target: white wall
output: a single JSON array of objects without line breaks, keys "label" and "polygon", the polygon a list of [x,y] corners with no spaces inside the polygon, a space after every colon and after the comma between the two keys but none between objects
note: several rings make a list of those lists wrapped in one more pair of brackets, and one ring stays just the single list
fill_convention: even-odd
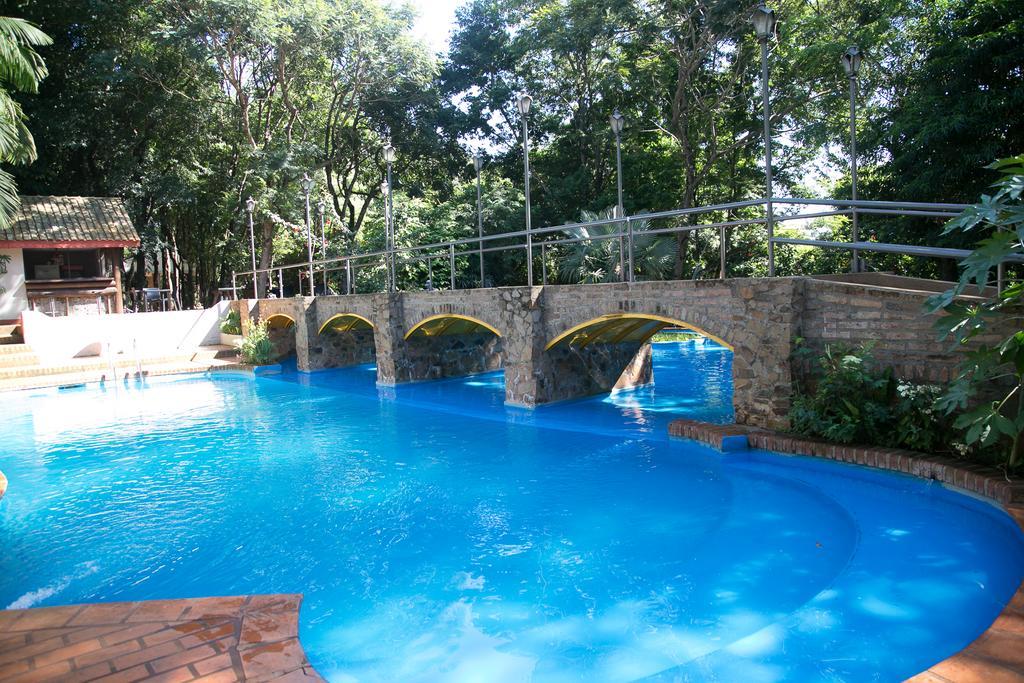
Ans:
[{"label": "white wall", "polygon": [[0,301],[0,320],[16,320],[19,316],[28,306],[27,295],[25,285],[25,276],[22,249],[0,249],[0,256],[10,256],[9,261],[0,257]]},{"label": "white wall", "polygon": [[142,356],[169,354],[177,351],[192,350],[201,345],[219,343],[219,320],[227,312],[228,302],[222,302],[211,308],[204,310],[156,312],[113,315],[51,317],[35,311],[25,311],[22,315],[22,332],[25,340],[43,363],[58,362],[72,357],[102,355],[109,343],[112,353],[138,354]]}]

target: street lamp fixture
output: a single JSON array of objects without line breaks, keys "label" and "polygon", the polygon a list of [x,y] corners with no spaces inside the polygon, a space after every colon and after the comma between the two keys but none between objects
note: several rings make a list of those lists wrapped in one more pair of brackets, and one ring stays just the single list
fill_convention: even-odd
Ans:
[{"label": "street lamp fixture", "polygon": [[863,59],[863,53],[859,47],[855,46],[850,46],[844,53],[841,58],[842,65],[846,74],[849,78],[856,78],[859,72]]},{"label": "street lamp fixture", "polygon": [[532,102],[532,97],[526,93],[521,93],[517,99],[517,109],[520,114],[524,116],[529,112]]},{"label": "street lamp fixture", "polygon": [[305,202],[305,221],[307,237],[307,249],[308,253],[307,274],[309,279],[310,293],[311,296],[315,295],[313,279],[313,253],[311,231],[310,208],[310,194],[313,187],[313,181],[308,174],[304,174],[300,182],[300,186],[303,190]]},{"label": "street lamp fixture", "polygon": [[[850,109],[850,156],[851,178],[851,199],[855,202],[858,198],[858,174],[856,128],[858,81],[858,75],[863,59],[863,54],[860,48],[856,46],[850,46],[842,55],[841,62],[849,81]],[[855,205],[851,209],[851,240],[855,243],[859,241],[859,225],[857,209]],[[851,250],[851,271],[857,273],[860,269],[859,251]]]},{"label": "street lamp fixture", "polygon": [[383,157],[386,163],[392,163],[395,158],[395,148],[388,142],[383,149]]},{"label": "street lamp fixture", "polygon": [[754,26],[757,37],[760,41],[765,41],[774,36],[777,24],[777,17],[775,11],[767,6],[762,2],[754,11],[751,17],[751,22]]},{"label": "street lamp fixture", "polygon": [[766,218],[768,237],[768,276],[774,276],[775,267],[774,248],[773,188],[772,145],[770,123],[770,106],[768,86],[769,78],[768,40],[775,36],[777,23],[776,13],[762,2],[754,11],[750,19],[761,47],[761,82],[763,117],[763,133],[765,149]]},{"label": "street lamp fixture", "polygon": [[522,120],[522,130],[524,161],[524,178],[525,214],[527,250],[527,260],[526,258],[528,286],[533,286],[532,239],[532,227],[531,214],[530,191],[529,146],[527,115],[532,103],[532,98],[529,94],[523,93],[518,96],[516,105]]},{"label": "street lamp fixture", "polygon": [[615,137],[616,149],[617,196],[616,217],[621,219],[624,215],[623,191],[622,174],[621,149],[621,133],[624,127],[625,120],[623,115],[616,108],[610,117],[610,126]]},{"label": "street lamp fixture", "polygon": [[477,153],[473,155],[473,163],[476,174],[477,206],[478,231],[479,243],[478,245],[479,251],[478,255],[479,261],[480,288],[484,287],[484,268],[483,245],[482,202],[481,177],[481,173],[484,163],[484,159],[481,154]]}]

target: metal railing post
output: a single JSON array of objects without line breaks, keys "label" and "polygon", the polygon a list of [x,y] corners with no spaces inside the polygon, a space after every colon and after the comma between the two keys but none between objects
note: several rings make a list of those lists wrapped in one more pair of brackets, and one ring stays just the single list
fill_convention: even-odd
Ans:
[{"label": "metal railing post", "polygon": [[450,276],[450,287],[453,292],[456,288],[456,267],[454,247],[454,243],[449,243],[449,254]]},{"label": "metal railing post", "polygon": [[345,260],[346,278],[346,294],[352,294],[352,280],[351,259],[349,258]]},{"label": "metal railing post", "polygon": [[233,300],[238,300],[237,289],[236,273],[234,271],[232,274],[232,284]]},{"label": "metal railing post", "polygon": [[283,275],[283,269],[278,269],[278,276],[279,296],[284,299]]},{"label": "metal railing post", "polygon": [[634,239],[632,221],[627,215],[626,220],[628,244],[628,282],[634,282]]},{"label": "metal railing post", "polygon": [[428,286],[428,289],[433,289],[432,261],[432,257],[428,256],[427,258],[428,268],[428,278],[427,282]]},{"label": "metal railing post", "polygon": [[542,243],[542,284],[546,286],[547,285],[546,250],[546,244]]},{"label": "metal railing post", "polygon": [[727,228],[723,225],[720,229],[720,276],[723,280],[727,277],[726,268],[726,246]]}]

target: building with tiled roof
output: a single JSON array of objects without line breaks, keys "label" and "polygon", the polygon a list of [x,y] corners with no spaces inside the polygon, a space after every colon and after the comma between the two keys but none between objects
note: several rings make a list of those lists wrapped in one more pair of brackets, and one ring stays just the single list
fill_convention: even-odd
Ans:
[{"label": "building with tiled roof", "polygon": [[7,229],[0,229],[0,321],[15,321],[23,310],[30,309],[53,315],[117,313],[122,311],[121,273],[124,249],[138,247],[141,241],[129,217],[123,201],[118,198],[102,197],[22,196],[20,209]]}]

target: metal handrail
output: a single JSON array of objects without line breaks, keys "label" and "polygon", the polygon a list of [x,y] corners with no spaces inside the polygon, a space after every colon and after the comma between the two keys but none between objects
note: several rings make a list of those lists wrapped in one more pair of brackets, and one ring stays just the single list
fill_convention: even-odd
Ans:
[{"label": "metal handrail", "polygon": [[[347,275],[346,292],[354,291],[355,270],[369,261],[392,258],[401,263],[427,262],[430,271],[434,259],[445,259],[449,262],[451,285],[455,289],[456,258],[503,251],[528,249],[528,242],[536,242],[544,256],[548,247],[620,239],[620,266],[624,280],[633,281],[635,235],[664,235],[712,229],[723,231],[727,228],[771,222],[804,221],[826,217],[868,214],[946,219],[956,216],[969,205],[965,204],[773,197],[769,199],[755,199],[590,221],[486,235],[479,235],[441,242],[387,249],[232,273],[232,288],[236,299],[238,278],[277,273],[279,286],[283,288],[283,271],[303,269],[327,273],[345,270]],[[853,251],[867,251],[933,258],[964,259],[971,251],[936,247],[870,242],[845,242],[772,236],[766,241],[771,245],[790,245]],[[636,223],[752,208],[765,208],[765,216],[636,230]],[[834,207],[830,210],[803,213],[769,212],[769,206]],[[582,236],[563,236],[569,230],[618,225],[615,230],[601,234]],[[720,262],[725,265],[725,238],[720,240]],[[495,242],[528,238],[509,244],[491,245]],[[542,281],[546,285],[546,258]]]}]

